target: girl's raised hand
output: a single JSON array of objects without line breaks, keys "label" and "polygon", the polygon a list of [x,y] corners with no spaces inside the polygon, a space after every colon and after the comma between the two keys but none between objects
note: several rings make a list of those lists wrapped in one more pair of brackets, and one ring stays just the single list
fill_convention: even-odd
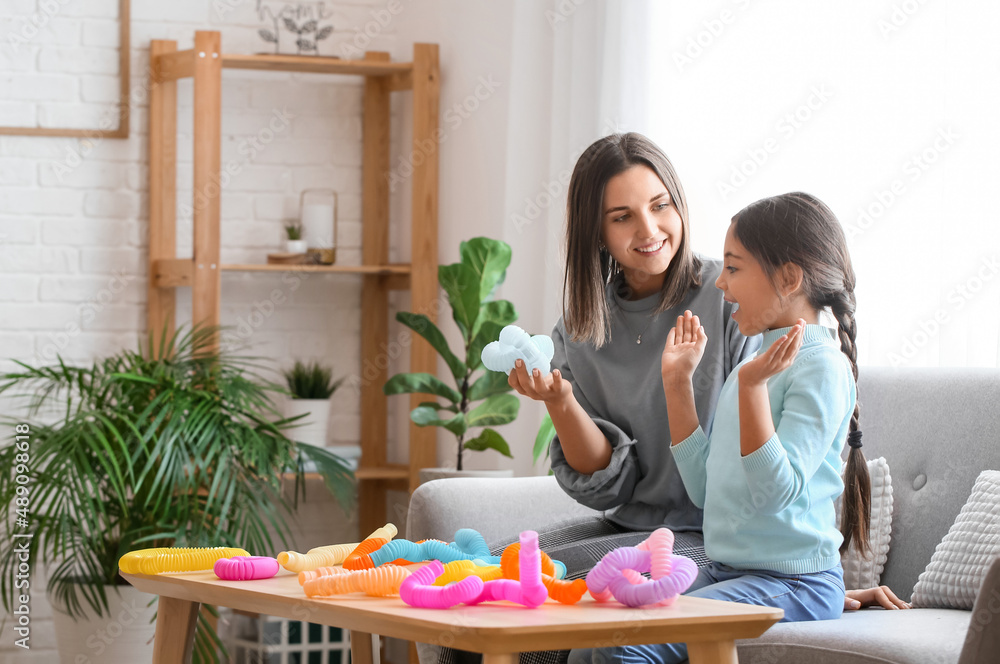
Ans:
[{"label": "girl's raised hand", "polygon": [[707,336],[697,316],[693,315],[689,309],[684,315],[678,317],[675,327],[670,330],[661,357],[661,372],[665,385],[670,381],[690,381],[697,366],[702,358],[707,342]]},{"label": "girl's raised hand", "polygon": [[569,381],[562,379],[561,372],[557,369],[543,376],[537,368],[529,373],[523,360],[518,359],[508,378],[508,384],[521,395],[543,402],[556,402],[568,398],[572,393],[572,387]]},{"label": "girl's raised hand", "polygon": [[799,319],[789,332],[774,342],[768,350],[746,364],[740,369],[739,378],[741,384],[762,384],[770,377],[790,367],[802,343],[806,323],[804,319]]}]

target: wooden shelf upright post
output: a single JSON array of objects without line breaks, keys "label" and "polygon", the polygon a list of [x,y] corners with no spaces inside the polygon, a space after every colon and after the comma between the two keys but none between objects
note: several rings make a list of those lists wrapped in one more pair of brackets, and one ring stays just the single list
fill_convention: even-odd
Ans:
[{"label": "wooden shelf upright post", "polygon": [[220,33],[216,31],[197,31],[195,35],[193,85],[193,247],[192,320],[202,322],[210,326],[218,326],[220,322],[221,278],[220,244],[221,92],[222,57]]},{"label": "wooden shelf upright post", "polygon": [[[438,200],[439,182],[438,151],[440,146],[439,113],[440,81],[438,44],[414,44],[413,74],[413,156],[411,254],[411,311],[425,314],[435,323],[440,305],[438,281]],[[436,427],[418,427],[411,422],[409,426],[409,479],[411,493],[419,484],[418,469],[436,466]],[[437,354],[425,340],[415,335],[410,350],[411,372],[437,373]],[[427,395],[413,394],[410,400],[410,409],[429,399]]]},{"label": "wooden shelf upright post", "polygon": [[[365,468],[381,468],[387,464],[387,400],[381,389],[388,377],[386,352],[388,344],[388,289],[383,275],[364,275],[361,302],[361,359],[361,458],[358,466]],[[390,91],[386,77],[366,77],[364,85],[362,183],[362,264],[388,264],[389,242],[389,187],[386,175],[389,170]],[[364,537],[386,522],[388,478],[372,477],[358,480],[359,519],[360,537]],[[382,52],[366,52],[365,61],[389,61],[389,54]]]},{"label": "wooden shelf upright post", "polygon": [[170,337],[174,334],[176,295],[175,288],[162,286],[157,280],[158,260],[174,260],[176,254],[177,85],[175,80],[161,77],[159,56],[177,51],[177,42],[170,40],[152,40],[150,46],[150,63],[151,79],[149,106],[149,255],[147,298],[147,331],[156,341],[155,348],[163,336]]}]

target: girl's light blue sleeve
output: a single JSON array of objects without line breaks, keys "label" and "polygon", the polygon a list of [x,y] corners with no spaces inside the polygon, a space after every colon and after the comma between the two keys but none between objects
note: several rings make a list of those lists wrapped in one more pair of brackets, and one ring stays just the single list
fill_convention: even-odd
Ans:
[{"label": "girl's light blue sleeve", "polygon": [[681,476],[686,491],[693,504],[700,509],[704,508],[706,493],[707,475],[706,468],[709,446],[709,441],[703,429],[700,425],[690,436],[680,443],[670,447],[676,465]]},{"label": "girl's light blue sleeve", "polygon": [[741,458],[743,469],[754,504],[763,513],[778,514],[802,496],[809,482],[834,449],[838,460],[837,476],[839,477],[839,455],[846,437],[847,426],[855,406],[856,388],[853,376],[842,353],[837,349],[825,347],[801,358],[787,371],[791,372],[775,434],[759,449]]},{"label": "girl's light blue sleeve", "polygon": [[630,437],[620,428],[608,420],[599,417],[586,397],[585,391],[575,381],[567,359],[564,334],[561,323],[555,326],[552,335],[554,350],[552,367],[560,370],[563,378],[572,382],[574,396],[611,444],[612,456],[607,467],[590,474],[583,474],[573,469],[566,460],[558,436],[550,443],[550,461],[553,474],[563,490],[579,503],[596,510],[608,510],[631,501],[639,477],[636,446],[636,440]]}]

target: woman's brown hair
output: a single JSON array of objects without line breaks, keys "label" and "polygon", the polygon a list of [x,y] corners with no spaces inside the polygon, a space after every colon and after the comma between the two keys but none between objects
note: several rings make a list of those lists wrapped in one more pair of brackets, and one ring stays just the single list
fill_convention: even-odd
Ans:
[{"label": "woman's brown hair", "polygon": [[[841,349],[849,360],[856,384],[858,374],[856,344],[857,328],[855,318],[856,300],[854,292],[856,279],[842,226],[830,208],[812,195],[796,192],[759,200],[741,210],[733,219],[735,237],[760,264],[767,275],[773,279],[780,268],[789,263],[799,266],[803,272],[802,290],[810,305],[819,312],[829,307],[837,321]],[[866,461],[861,449],[861,434],[859,426],[859,407],[857,402],[850,422],[848,438],[850,448],[845,473],[845,492],[842,511],[841,529],[844,539],[841,549],[842,554],[853,541],[862,553],[869,551],[870,503],[870,481]]]},{"label": "woman's brown hair", "polygon": [[693,254],[689,237],[688,209],[684,192],[673,166],[661,149],[645,136],[635,133],[609,135],[591,144],[578,159],[569,184],[567,207],[566,264],[563,293],[564,324],[571,340],[589,342],[600,348],[610,339],[610,317],[605,288],[622,270],[601,242],[604,191],[609,180],[634,166],[643,165],[651,169],[666,187],[682,221],[682,237],[677,252],[668,267],[657,312],[678,305],[690,289],[701,285],[701,262]]}]

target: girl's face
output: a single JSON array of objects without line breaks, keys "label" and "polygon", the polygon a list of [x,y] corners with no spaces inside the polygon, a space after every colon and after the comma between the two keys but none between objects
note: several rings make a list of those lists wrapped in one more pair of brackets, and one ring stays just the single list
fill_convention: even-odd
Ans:
[{"label": "girl's face", "polygon": [[[799,298],[781,297],[759,263],[744,247],[734,235],[735,224],[730,224],[724,243],[724,266],[715,286],[723,291],[725,300],[739,305],[732,316],[743,335],[747,337],[763,333],[766,329],[776,329],[794,325],[801,315]],[[807,316],[807,321],[813,320],[816,316]]]},{"label": "girl's face", "polygon": [[679,248],[682,237],[682,221],[666,187],[653,170],[646,165],[636,165],[610,179],[605,187],[601,226],[601,237],[610,254],[622,268],[634,300],[653,294],[662,288],[668,266]]}]

